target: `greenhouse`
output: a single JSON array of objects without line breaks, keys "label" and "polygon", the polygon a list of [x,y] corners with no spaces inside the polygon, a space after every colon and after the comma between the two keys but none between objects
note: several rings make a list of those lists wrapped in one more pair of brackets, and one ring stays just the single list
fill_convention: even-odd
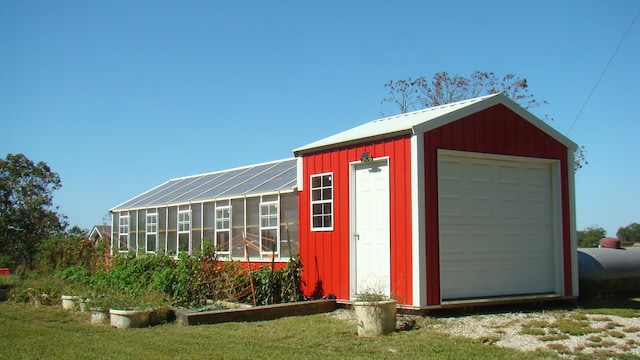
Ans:
[{"label": "greenhouse", "polygon": [[208,247],[214,248],[219,258],[256,261],[288,260],[291,255],[298,252],[298,227],[297,158],[282,160],[211,173],[173,179],[110,209],[112,221],[112,252],[161,253],[176,256],[181,252],[197,253]]}]

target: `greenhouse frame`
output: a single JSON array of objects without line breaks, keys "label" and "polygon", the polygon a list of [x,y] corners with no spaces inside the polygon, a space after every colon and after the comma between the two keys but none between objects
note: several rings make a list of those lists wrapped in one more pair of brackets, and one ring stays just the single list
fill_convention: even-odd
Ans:
[{"label": "greenhouse frame", "polygon": [[173,179],[110,209],[113,233],[111,252],[162,253],[176,257],[183,251],[193,255],[209,247],[213,248],[220,259],[246,260],[258,262],[271,261],[288,261],[291,255],[298,253],[298,192],[297,188],[298,158],[281,160],[216,172]]}]

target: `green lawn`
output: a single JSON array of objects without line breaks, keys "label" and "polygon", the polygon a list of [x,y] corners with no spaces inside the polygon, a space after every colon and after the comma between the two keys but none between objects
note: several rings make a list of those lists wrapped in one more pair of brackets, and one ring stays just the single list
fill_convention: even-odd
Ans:
[{"label": "green lawn", "polygon": [[553,354],[546,352],[526,353],[482,344],[480,340],[461,339],[444,336],[427,329],[399,332],[379,338],[359,338],[353,325],[326,315],[285,318],[280,320],[250,323],[233,323],[184,327],[171,324],[141,329],[117,329],[107,326],[89,325],[87,313],[62,311],[58,306],[33,307],[29,305],[0,302],[0,359],[226,359],[414,359],[418,358],[437,359],[463,359],[480,358],[503,359],[540,359],[556,358]]}]

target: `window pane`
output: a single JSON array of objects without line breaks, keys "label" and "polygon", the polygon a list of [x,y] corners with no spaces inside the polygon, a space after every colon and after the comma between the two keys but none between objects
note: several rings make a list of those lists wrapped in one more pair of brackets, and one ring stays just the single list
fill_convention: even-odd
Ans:
[{"label": "window pane", "polygon": [[311,186],[312,188],[316,188],[321,186],[321,178],[317,176],[313,176],[311,179]]},{"label": "window pane", "polygon": [[187,252],[189,249],[189,234],[187,233],[183,234],[179,234],[179,241],[178,246],[179,252]]},{"label": "window pane", "polygon": [[150,252],[155,252],[156,250],[156,235],[147,235],[146,248],[147,251]]},{"label": "window pane", "polygon": [[330,175],[324,175],[322,178],[322,186],[324,187],[333,185],[332,184],[332,176]]},{"label": "window pane", "polygon": [[332,199],[332,189],[330,188],[326,188],[322,190],[322,199],[324,200],[328,200]]},{"label": "window pane", "polygon": [[267,230],[262,230],[261,234],[262,236],[261,241],[262,239],[262,246],[261,250],[264,251],[273,252],[277,251],[277,230],[273,229],[269,229]]},{"label": "window pane", "polygon": [[322,213],[325,214],[332,214],[332,204],[330,203],[325,203],[323,204],[322,205]]},{"label": "window pane", "polygon": [[227,232],[219,232],[215,235],[217,235],[216,242],[216,251],[228,253],[229,251],[229,233]]},{"label": "window pane", "polygon": [[128,235],[120,235],[119,242],[119,250],[124,251],[128,250]]}]

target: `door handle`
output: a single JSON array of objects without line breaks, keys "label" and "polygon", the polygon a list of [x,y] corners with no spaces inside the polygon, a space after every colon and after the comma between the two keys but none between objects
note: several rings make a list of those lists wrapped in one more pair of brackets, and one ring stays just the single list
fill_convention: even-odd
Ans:
[{"label": "door handle", "polygon": [[354,236],[356,240],[359,240],[360,236],[360,234],[358,233],[354,233]]}]

